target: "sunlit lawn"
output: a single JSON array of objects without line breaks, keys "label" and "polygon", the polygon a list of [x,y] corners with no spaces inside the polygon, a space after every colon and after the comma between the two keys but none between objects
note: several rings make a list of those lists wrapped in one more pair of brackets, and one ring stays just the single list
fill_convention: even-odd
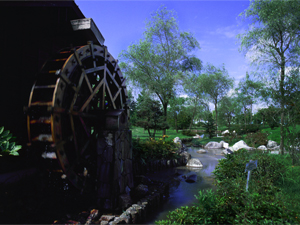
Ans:
[{"label": "sunlit lawn", "polygon": [[[130,130],[132,130],[132,137],[135,138],[145,139],[149,139],[149,135],[147,130],[144,131],[144,129],[139,127],[134,127]],[[182,134],[182,130],[179,130],[177,134],[175,129],[168,129],[166,133],[166,136],[167,134],[169,140],[172,139],[176,138],[174,137],[179,137],[180,139],[187,138],[191,138],[191,136],[187,136]],[[163,134],[163,131],[156,131],[155,139],[156,138],[161,138]],[[153,132],[153,130],[150,131]]]}]

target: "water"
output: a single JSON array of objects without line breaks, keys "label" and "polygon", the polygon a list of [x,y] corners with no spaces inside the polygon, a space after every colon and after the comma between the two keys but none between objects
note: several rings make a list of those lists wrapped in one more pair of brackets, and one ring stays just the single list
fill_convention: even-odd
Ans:
[{"label": "water", "polygon": [[[182,167],[171,168],[164,171],[160,171],[156,173],[148,175],[148,178],[163,181],[171,181],[170,190],[170,195],[166,202],[163,204],[159,210],[159,212],[152,216],[151,220],[146,222],[149,224],[154,224],[155,221],[167,219],[167,215],[169,212],[181,207],[182,206],[188,206],[192,205],[197,201],[195,197],[198,194],[199,190],[206,190],[211,189],[215,190],[217,188],[213,185],[214,177],[212,173],[218,163],[218,160],[225,157],[221,155],[222,149],[207,150],[207,153],[201,154],[195,152],[201,148],[197,148],[192,147],[187,149],[190,154],[192,158],[199,158],[203,165],[203,168],[194,168],[182,166]],[[191,173],[197,173],[197,181],[194,183],[189,183],[185,182],[181,175],[190,174]]]}]

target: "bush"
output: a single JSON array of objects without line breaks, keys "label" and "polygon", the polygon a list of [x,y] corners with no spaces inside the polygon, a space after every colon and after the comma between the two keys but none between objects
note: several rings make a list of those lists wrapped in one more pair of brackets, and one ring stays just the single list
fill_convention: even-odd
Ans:
[{"label": "bush", "polygon": [[239,135],[236,134],[238,133],[231,132],[229,133],[224,134],[224,137],[223,138],[225,142],[229,143],[229,145],[232,145],[241,140],[243,138]]},{"label": "bush", "polygon": [[188,136],[195,136],[196,134],[196,132],[189,130],[182,130],[182,134]]},{"label": "bush", "polygon": [[259,131],[255,133],[250,133],[245,137],[245,141],[249,147],[250,146],[251,146],[256,148],[262,145],[264,145],[266,146],[268,142],[268,135],[267,133],[263,133],[260,131]]},{"label": "bush", "polygon": [[178,158],[178,155],[174,153],[176,153],[178,149],[178,145],[176,144],[171,140],[163,140],[161,137],[159,140],[155,140],[152,138],[149,140],[132,139],[133,147],[133,156],[134,160],[140,160],[144,162],[159,159],[167,159]]},{"label": "bush", "polygon": [[12,135],[9,130],[5,131],[4,130],[4,126],[0,127],[0,156],[5,155],[11,155],[18,156],[19,154],[17,151],[21,149],[23,147],[20,145],[16,145],[16,143],[11,141],[15,139]]},{"label": "bush", "polygon": [[[281,194],[281,189],[274,184],[281,183],[282,175],[287,168],[285,158],[264,153],[261,151],[249,151],[242,149],[232,154],[226,155],[226,158],[221,160],[213,173],[215,173],[217,190],[215,193],[209,192],[203,193],[199,192],[197,204],[191,207],[182,207],[172,212],[168,215],[169,220],[155,222],[158,224],[202,224],[206,223],[223,224],[274,224],[300,223],[299,214],[295,210],[286,208],[289,204],[283,201],[284,198],[277,197]],[[247,173],[245,173],[245,165],[250,159],[254,160],[258,159],[257,168],[251,172],[248,192],[246,191]]]},{"label": "bush", "polygon": [[255,124],[247,124],[249,125],[244,126],[246,125],[231,125],[230,129],[228,130],[231,132],[235,131],[238,135],[244,135],[242,134],[252,133],[256,132],[260,130],[260,126]]}]

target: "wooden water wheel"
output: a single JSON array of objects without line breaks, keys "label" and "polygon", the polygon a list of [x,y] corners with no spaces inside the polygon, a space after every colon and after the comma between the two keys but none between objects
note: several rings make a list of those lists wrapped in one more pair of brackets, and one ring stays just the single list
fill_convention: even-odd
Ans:
[{"label": "wooden water wheel", "polygon": [[62,173],[66,175],[68,178],[77,188],[82,189],[87,178],[95,176],[95,151],[93,146],[99,129],[103,128],[105,113],[113,111],[125,111],[122,113],[128,117],[129,113],[127,102],[128,98],[124,79],[118,65],[116,60],[110,55],[105,46],[98,46],[90,42],[86,45],[73,48],[67,48],[60,51],[51,59],[46,62],[40,72],[31,92],[28,107],[27,123],[29,142],[38,151],[57,161]]}]

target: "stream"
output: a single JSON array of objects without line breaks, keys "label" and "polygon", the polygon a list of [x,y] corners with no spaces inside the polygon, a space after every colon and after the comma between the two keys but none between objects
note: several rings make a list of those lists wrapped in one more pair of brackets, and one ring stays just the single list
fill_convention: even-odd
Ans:
[{"label": "stream", "polygon": [[[202,148],[190,147],[188,149],[188,153],[190,153],[192,158],[198,158],[202,162],[203,166],[202,168],[188,167],[182,166],[180,167],[170,168],[166,170],[147,175],[150,179],[162,181],[166,182],[166,181],[170,182],[170,190],[169,197],[166,202],[162,205],[158,212],[153,215],[150,220],[145,223],[150,224],[154,224],[155,221],[168,219],[167,215],[169,212],[181,207],[182,206],[188,206],[192,205],[197,202],[195,195],[197,195],[200,190],[206,190],[211,189],[215,190],[217,188],[213,185],[214,177],[213,172],[217,164],[219,159],[225,158],[221,153],[223,149],[215,149],[207,150],[207,153],[201,154],[196,152]],[[193,172],[197,174],[197,181],[194,183],[186,183],[182,176],[190,173]]]}]

